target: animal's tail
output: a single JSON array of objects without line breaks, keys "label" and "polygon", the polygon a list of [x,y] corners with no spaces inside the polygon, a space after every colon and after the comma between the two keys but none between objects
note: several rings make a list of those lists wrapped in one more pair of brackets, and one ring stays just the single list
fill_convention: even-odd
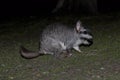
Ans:
[{"label": "animal's tail", "polygon": [[27,49],[22,46],[21,45],[20,52],[21,56],[27,59],[30,59],[35,58],[39,56],[44,55],[44,54],[38,52],[32,51],[31,51]]}]

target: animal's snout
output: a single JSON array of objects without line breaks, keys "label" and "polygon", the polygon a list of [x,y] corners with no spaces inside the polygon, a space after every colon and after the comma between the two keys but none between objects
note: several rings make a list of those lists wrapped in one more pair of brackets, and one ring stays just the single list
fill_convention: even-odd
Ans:
[{"label": "animal's snout", "polygon": [[93,39],[88,39],[90,40],[87,40],[89,44],[86,46],[91,46],[93,43]]}]

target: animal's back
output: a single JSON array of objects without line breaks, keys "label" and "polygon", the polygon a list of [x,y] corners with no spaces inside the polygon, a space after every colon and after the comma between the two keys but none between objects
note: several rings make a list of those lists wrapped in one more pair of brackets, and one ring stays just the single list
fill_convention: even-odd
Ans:
[{"label": "animal's back", "polygon": [[[75,42],[74,38],[75,40],[76,38],[74,34],[74,28],[72,28],[62,24],[57,23],[55,24],[54,24],[47,26],[45,30],[43,32],[41,38],[41,39],[40,43],[41,41],[40,46],[41,46],[40,49],[42,50],[39,50],[45,53],[44,51],[46,51],[46,53],[49,52],[53,53],[56,49],[57,51],[55,52],[61,52],[66,48],[72,48],[72,47]],[[61,46],[62,45],[64,46]]]}]

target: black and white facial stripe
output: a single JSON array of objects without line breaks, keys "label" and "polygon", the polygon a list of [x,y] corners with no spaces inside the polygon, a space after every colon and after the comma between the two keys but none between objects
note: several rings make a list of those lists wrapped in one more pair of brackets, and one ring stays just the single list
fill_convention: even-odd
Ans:
[{"label": "black and white facial stripe", "polygon": [[89,46],[93,44],[93,37],[90,31],[90,30],[83,28],[80,32],[80,39],[82,42],[82,44],[80,45]]}]

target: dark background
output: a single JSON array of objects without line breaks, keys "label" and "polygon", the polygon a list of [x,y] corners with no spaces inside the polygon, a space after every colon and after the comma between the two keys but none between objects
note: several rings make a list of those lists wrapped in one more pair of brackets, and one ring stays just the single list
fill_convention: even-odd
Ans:
[{"label": "dark background", "polygon": [[[81,7],[76,10],[78,11],[75,11],[75,8],[74,8],[69,11],[65,9],[64,9],[59,12],[59,11],[56,13],[51,13],[51,11],[55,8],[58,1],[59,0],[33,0],[27,1],[23,0],[25,1],[20,0],[22,1],[18,0],[4,0],[0,1],[0,20],[2,20],[2,22],[5,18],[5,21],[7,17],[7,19],[10,18],[17,18],[22,17],[37,16],[49,16],[59,14],[61,13],[66,14],[82,14],[89,15],[93,14],[91,15],[96,15],[96,13],[91,13],[91,12],[87,10],[83,10],[85,9]],[[119,12],[120,10],[120,1],[118,0],[97,0],[97,14],[101,14],[114,12]],[[90,1],[92,0],[88,0]],[[65,8],[64,6],[63,8]]]}]

